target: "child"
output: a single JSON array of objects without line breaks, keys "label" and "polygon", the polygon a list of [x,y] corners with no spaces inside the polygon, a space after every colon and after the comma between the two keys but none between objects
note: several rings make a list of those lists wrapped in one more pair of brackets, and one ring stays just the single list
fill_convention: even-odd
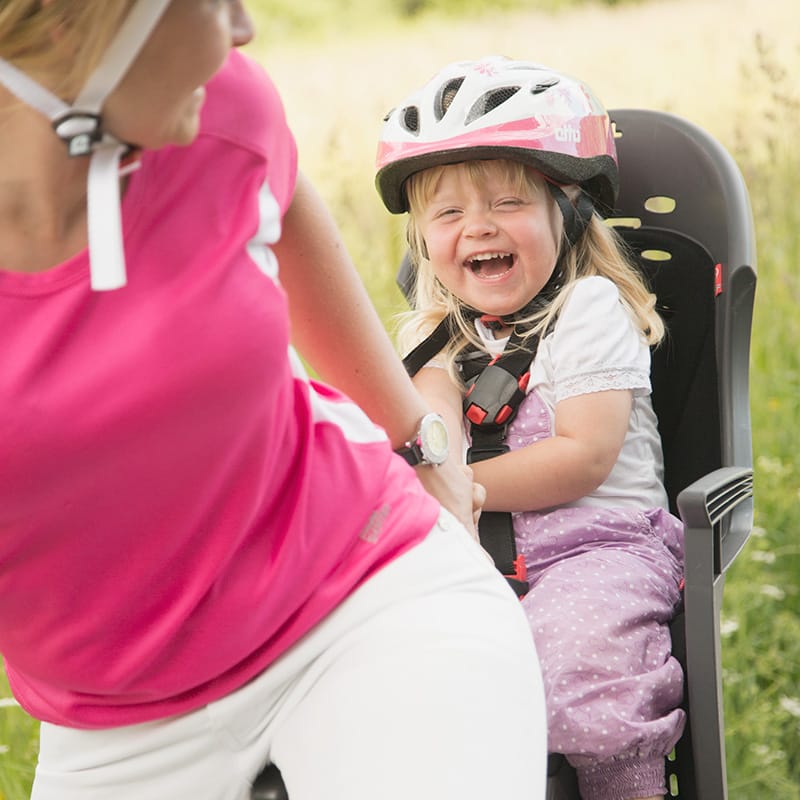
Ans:
[{"label": "child", "polygon": [[666,510],[661,447],[650,396],[650,347],[665,333],[651,295],[597,211],[613,208],[618,182],[613,134],[607,113],[585,84],[536,64],[496,57],[451,65],[387,116],[379,147],[377,185],[386,206],[394,213],[409,211],[408,234],[415,268],[414,307],[401,331],[401,345],[418,345],[409,357],[416,383],[458,436],[464,420],[473,446],[468,454],[476,480],[486,487],[483,521],[492,536],[502,535],[503,520],[513,521],[512,541],[523,559],[509,577],[522,598],[540,657],[545,681],[550,752],[562,752],[576,768],[582,798],[653,798],[666,794],[663,759],[683,733],[682,670],[672,655],[668,624],[678,603],[682,571],[682,524]]}]

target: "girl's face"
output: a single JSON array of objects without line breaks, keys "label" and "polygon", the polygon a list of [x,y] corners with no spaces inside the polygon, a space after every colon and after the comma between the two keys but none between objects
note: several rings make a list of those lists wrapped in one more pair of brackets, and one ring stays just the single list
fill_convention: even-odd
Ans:
[{"label": "girl's face", "polygon": [[418,218],[418,226],[424,240],[432,269],[446,289],[466,304],[486,314],[500,316],[511,314],[530,302],[546,284],[555,268],[562,228],[562,218],[541,177],[536,179],[534,186],[514,180],[500,162],[486,161],[480,177],[472,177],[464,163],[444,167],[428,201]]},{"label": "girl's face", "polygon": [[230,48],[246,44],[253,37],[253,27],[241,0],[172,0],[126,75],[107,99],[103,112],[105,126],[120,139],[148,148],[157,148],[169,144],[188,145],[197,134],[201,109],[205,94],[203,86],[223,64]]}]

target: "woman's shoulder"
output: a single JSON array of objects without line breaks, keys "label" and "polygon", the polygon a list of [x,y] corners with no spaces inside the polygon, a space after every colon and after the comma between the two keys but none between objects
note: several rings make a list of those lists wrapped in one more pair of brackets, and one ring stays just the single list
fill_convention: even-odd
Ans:
[{"label": "woman's shoulder", "polygon": [[206,144],[194,150],[203,155],[206,170],[212,169],[212,163],[230,165],[234,151],[244,154],[248,164],[255,164],[256,168],[265,170],[273,197],[278,201],[281,211],[285,211],[292,198],[296,181],[297,165],[297,149],[295,140],[287,122],[284,107],[279,92],[265,71],[259,64],[233,49],[221,70],[211,79],[206,88],[206,101],[203,107],[199,139]]},{"label": "woman's shoulder", "polygon": [[279,138],[291,139],[284,108],[279,92],[266,72],[258,63],[236,50],[232,50],[223,66],[206,86],[206,96],[201,119],[201,135],[217,136],[267,156],[270,141]]}]

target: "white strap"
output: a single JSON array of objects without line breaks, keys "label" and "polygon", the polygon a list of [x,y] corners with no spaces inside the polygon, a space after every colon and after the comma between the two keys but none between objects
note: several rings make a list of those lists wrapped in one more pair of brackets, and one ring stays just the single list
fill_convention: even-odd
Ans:
[{"label": "white strap", "polygon": [[90,276],[92,290],[111,290],[120,288],[126,284],[119,177],[119,165],[121,157],[127,148],[124,144],[108,142],[95,149],[91,158],[88,179],[88,239],[90,258]]},{"label": "white strap", "polygon": [[52,120],[69,111],[69,106],[60,99],[10,63],[0,58],[0,82],[19,99],[33,107]]},{"label": "white strap", "polygon": [[123,77],[146,41],[171,0],[139,0],[130,11],[90,77],[73,104],[74,109],[98,113],[107,97]]},{"label": "white strap", "polygon": [[106,51],[72,106],[66,103],[8,62],[0,58],[0,82],[21,100],[39,111],[54,123],[57,134],[68,142],[70,155],[90,155],[87,208],[91,285],[94,290],[109,290],[123,287],[126,282],[120,196],[120,159],[129,147],[111,135],[100,130],[100,113],[105,100],[126,73],[171,0],[139,0],[129,12]]}]

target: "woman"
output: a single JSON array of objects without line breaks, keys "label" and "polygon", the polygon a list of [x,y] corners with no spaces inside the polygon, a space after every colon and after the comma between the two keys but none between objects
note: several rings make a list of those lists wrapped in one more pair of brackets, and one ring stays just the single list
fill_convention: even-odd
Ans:
[{"label": "woman", "polygon": [[[466,476],[448,465],[440,425],[404,374],[351,266],[329,216],[308,182],[296,173],[296,153],[275,88],[257,66],[233,50],[253,35],[244,6],[233,0],[9,0],[0,14],[0,328],[5,350],[0,373],[0,646],[13,692],[27,711],[42,721],[34,799],[244,798],[255,775],[270,760],[280,767],[292,799],[510,796],[525,774],[532,798],[543,790],[545,742],[542,693],[535,654],[523,612],[465,529],[432,495],[469,523],[473,488]],[[309,380],[288,341],[291,336],[311,365],[346,394]]]}]

